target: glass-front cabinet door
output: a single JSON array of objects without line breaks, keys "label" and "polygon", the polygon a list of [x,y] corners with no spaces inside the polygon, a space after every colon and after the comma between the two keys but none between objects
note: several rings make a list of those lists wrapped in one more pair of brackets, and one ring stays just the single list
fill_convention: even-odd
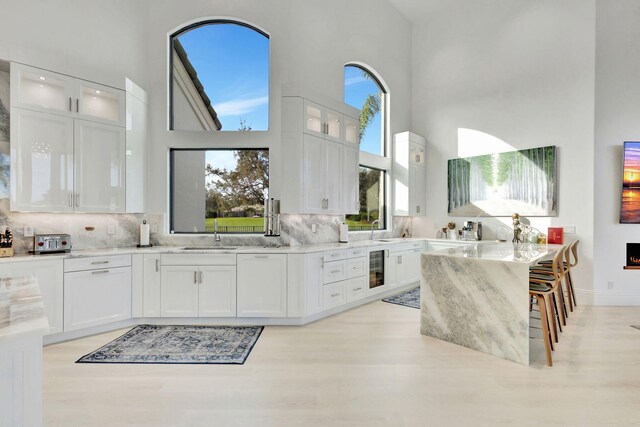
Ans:
[{"label": "glass-front cabinet door", "polygon": [[306,133],[324,136],[325,132],[325,127],[323,119],[323,112],[322,107],[316,104],[306,101],[305,100],[304,107],[304,132]]},{"label": "glass-front cabinet door", "polygon": [[10,77],[11,81],[10,98],[11,107],[19,107],[28,109],[65,115],[73,115],[75,112],[73,104],[74,92],[74,78],[33,67],[15,63],[11,63]]},{"label": "glass-front cabinet door", "polygon": [[73,118],[15,108],[11,108],[11,167],[10,171],[11,185],[11,211],[73,211]]},{"label": "glass-front cabinet door", "polygon": [[125,92],[121,90],[91,82],[83,80],[75,79],[75,103],[74,107],[78,117],[83,119],[122,126],[125,126]]},{"label": "glass-front cabinet door", "polygon": [[329,109],[326,109],[325,117],[326,129],[326,137],[337,142],[341,142],[342,134],[342,114],[341,114]]},{"label": "glass-front cabinet door", "polygon": [[344,143],[352,144],[358,147],[360,142],[359,133],[359,123],[358,119],[350,117],[345,115],[343,119],[344,129],[345,134],[344,139]]}]

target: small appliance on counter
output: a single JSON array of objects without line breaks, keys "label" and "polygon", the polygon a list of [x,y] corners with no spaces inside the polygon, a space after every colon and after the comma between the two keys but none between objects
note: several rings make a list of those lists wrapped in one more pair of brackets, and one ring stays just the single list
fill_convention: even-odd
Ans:
[{"label": "small appliance on counter", "polygon": [[265,236],[271,237],[280,236],[280,200],[270,198],[265,200],[264,219]]},{"label": "small appliance on counter", "polygon": [[33,238],[33,248],[29,253],[38,254],[61,253],[69,253],[71,250],[71,238],[69,234],[36,234]]},{"label": "small appliance on counter", "polygon": [[349,238],[348,229],[348,224],[345,223],[347,222],[343,222],[339,227],[339,242],[342,243],[348,243]]},{"label": "small appliance on counter", "polygon": [[462,230],[462,240],[475,241],[482,240],[482,223],[480,222],[469,221],[465,221]]},{"label": "small appliance on counter", "polygon": [[146,248],[154,246],[150,243],[150,227],[146,220],[143,220],[142,224],[140,224],[140,241],[138,245],[136,246],[139,248]]}]

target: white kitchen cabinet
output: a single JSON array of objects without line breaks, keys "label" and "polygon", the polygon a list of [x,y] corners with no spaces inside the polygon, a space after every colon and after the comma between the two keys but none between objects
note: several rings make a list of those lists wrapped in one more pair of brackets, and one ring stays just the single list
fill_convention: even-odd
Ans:
[{"label": "white kitchen cabinet", "polygon": [[283,254],[237,254],[237,317],[287,317],[287,256]]},{"label": "white kitchen cabinet", "polygon": [[125,132],[124,128],[81,120],[75,120],[74,127],[75,132],[74,155],[74,164],[75,210],[83,212],[125,212]]},{"label": "white kitchen cabinet", "polygon": [[64,332],[101,325],[131,318],[131,266],[126,267],[104,268],[88,270],[64,272]]},{"label": "white kitchen cabinet", "polygon": [[424,216],[426,200],[426,142],[424,138],[410,132],[395,134],[393,144],[393,176],[394,198],[394,216]]},{"label": "white kitchen cabinet", "polygon": [[364,297],[367,287],[367,276],[361,276],[350,279],[345,282],[345,286],[346,302],[350,302],[355,301]]},{"label": "white kitchen cabinet", "polygon": [[235,254],[197,255],[177,255],[163,255],[160,262],[161,266],[161,287],[160,304],[162,317],[236,317],[236,277]]},{"label": "white kitchen cabinet", "polygon": [[63,277],[63,259],[44,259],[19,262],[9,262],[2,265],[2,277],[19,277],[36,276],[40,289],[45,312],[50,327],[49,334],[51,334],[63,332],[63,300],[64,296]]},{"label": "white kitchen cabinet", "polygon": [[302,317],[314,314],[322,311],[323,303],[324,265],[324,252],[315,252],[317,253],[299,254],[289,254],[287,257],[287,283],[292,285],[287,288],[287,313],[288,317]]},{"label": "white kitchen cabinet", "polygon": [[64,212],[73,210],[73,170],[74,166],[73,153],[73,119],[56,115],[13,108],[11,110],[10,144],[11,162],[10,174],[11,180],[11,195],[10,206],[12,211],[55,211]]},{"label": "white kitchen cabinet", "polygon": [[143,300],[142,315],[145,317],[161,317],[161,279],[160,264],[161,256],[158,254],[143,254]]},{"label": "white kitchen cabinet", "polygon": [[407,285],[420,281],[420,255],[423,250],[417,249],[411,249],[398,252],[391,251],[389,255],[388,262],[386,266],[386,275],[387,283],[392,287],[398,287]]},{"label": "white kitchen cabinet", "polygon": [[127,213],[146,213],[146,202],[148,167],[149,114],[148,95],[143,89],[130,80],[126,79],[126,155],[125,176],[126,189],[125,193],[126,200],[125,205]]},{"label": "white kitchen cabinet", "polygon": [[38,111],[109,124],[124,126],[125,122],[125,94],[122,90],[81,79],[42,69],[12,62],[10,71],[11,79],[11,106]]},{"label": "white kitchen cabinet", "polygon": [[197,317],[199,304],[198,295],[198,268],[191,266],[161,266],[161,317]]},{"label": "white kitchen cabinet", "polygon": [[338,142],[342,142],[343,134],[343,129],[342,122],[343,114],[308,100],[304,100],[304,129],[305,133],[323,137]]},{"label": "white kitchen cabinet", "polygon": [[343,305],[346,303],[346,293],[345,284],[344,280],[339,282],[324,285],[323,290],[323,309],[328,309]]},{"label": "white kitchen cabinet", "polygon": [[199,266],[198,309],[198,317],[236,317],[236,266]]},{"label": "white kitchen cabinet", "polygon": [[[282,213],[331,214],[342,214],[357,213],[359,209],[358,175],[359,161],[359,153],[357,145],[357,134],[354,134],[353,124],[358,116],[357,110],[342,103],[342,112],[309,101],[301,97],[293,96],[283,96],[283,175],[289,178],[285,180],[281,198]],[[341,125],[346,116],[351,124],[349,132]]]}]

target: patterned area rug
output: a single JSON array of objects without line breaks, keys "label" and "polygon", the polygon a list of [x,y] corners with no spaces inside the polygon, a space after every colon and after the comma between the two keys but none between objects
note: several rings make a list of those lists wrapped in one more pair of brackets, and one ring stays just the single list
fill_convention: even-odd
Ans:
[{"label": "patterned area rug", "polygon": [[382,299],[382,301],[395,304],[402,305],[418,309],[420,309],[420,288],[418,287],[387,298]]},{"label": "patterned area rug", "polygon": [[124,363],[157,364],[243,364],[257,341],[264,328],[263,326],[240,327],[228,326],[175,326],[153,325],[139,325],[123,335],[95,351],[80,358],[76,363]]},{"label": "patterned area rug", "polygon": [[640,330],[640,325],[631,325],[631,327],[635,328]]}]

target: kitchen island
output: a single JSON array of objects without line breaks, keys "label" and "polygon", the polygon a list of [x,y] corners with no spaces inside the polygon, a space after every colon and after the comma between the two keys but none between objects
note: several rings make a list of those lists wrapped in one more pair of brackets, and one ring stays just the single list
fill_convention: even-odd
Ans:
[{"label": "kitchen island", "polygon": [[559,249],[561,245],[547,245],[482,242],[421,254],[421,333],[436,338],[523,364],[529,365],[529,266],[551,256]]}]

